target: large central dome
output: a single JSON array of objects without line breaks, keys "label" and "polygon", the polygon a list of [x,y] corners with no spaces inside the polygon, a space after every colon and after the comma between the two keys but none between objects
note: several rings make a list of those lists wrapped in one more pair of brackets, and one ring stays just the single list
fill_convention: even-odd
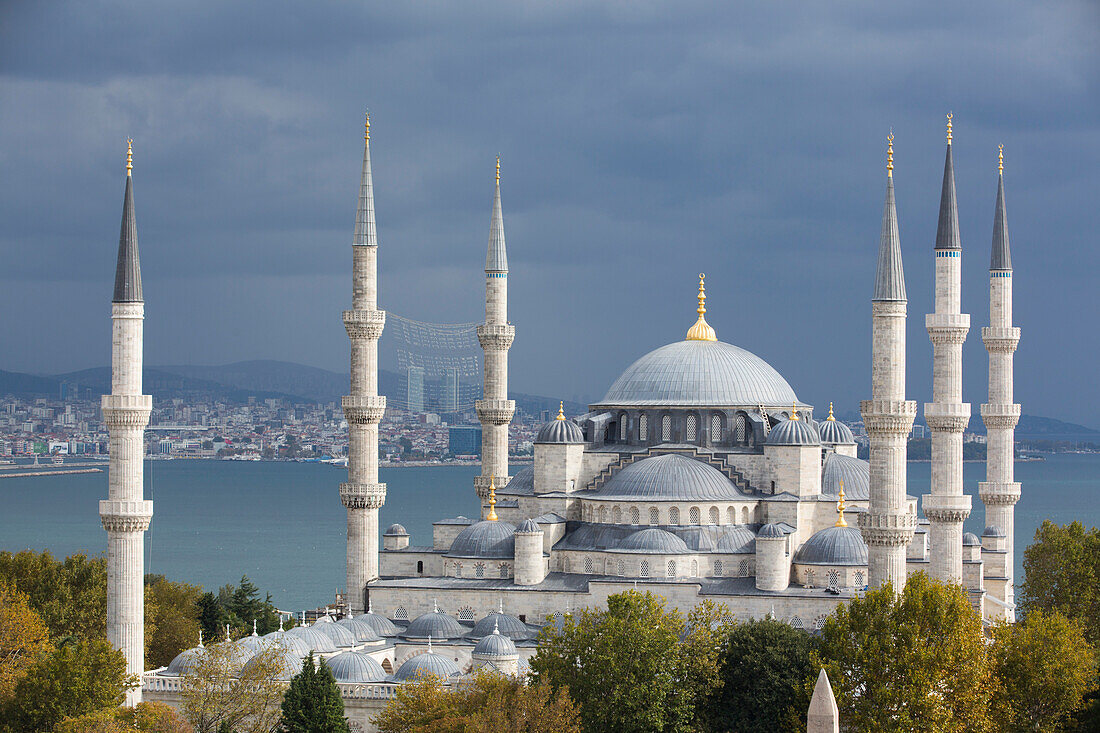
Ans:
[{"label": "large central dome", "polygon": [[762,359],[748,351],[724,342],[703,340],[685,340],[658,348],[641,357],[623,372],[598,404],[605,407],[620,406],[789,406],[797,401],[795,392],[781,375]]}]

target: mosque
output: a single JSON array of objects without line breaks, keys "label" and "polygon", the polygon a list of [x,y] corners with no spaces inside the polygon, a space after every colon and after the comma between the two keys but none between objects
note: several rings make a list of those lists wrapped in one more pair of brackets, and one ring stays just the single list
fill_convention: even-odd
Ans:
[{"label": "mosque", "polygon": [[[987,526],[981,538],[961,531],[972,504],[962,485],[962,435],[972,411],[962,400],[961,348],[969,329],[969,315],[960,312],[961,258],[949,118],[938,230],[933,252],[936,310],[925,318],[933,355],[933,401],[923,406],[933,451],[930,492],[919,498],[907,493],[906,444],[918,406],[905,396],[907,300],[894,196],[892,135],[887,154],[887,185],[872,302],[872,390],[860,407],[870,446],[869,462],[858,458],[853,432],[828,410],[823,419],[765,359],[720,339],[706,317],[705,276],[699,275],[696,315],[682,339],[636,358],[582,416],[559,415],[538,430],[533,465],[508,475],[508,428],[516,406],[508,397],[508,353],[517,329],[507,319],[508,268],[498,158],[486,264],[486,322],[477,329],[484,357],[484,394],[475,407],[483,428],[482,469],[474,484],[481,516],[440,519],[418,545],[399,523],[381,532],[377,514],[387,495],[378,473],[378,426],[387,404],[378,391],[377,345],[387,317],[377,304],[378,276],[369,117],[352,249],[352,307],[342,315],[351,344],[351,384],[342,406],[349,428],[348,478],[338,489],[347,514],[347,608],[343,618],[236,642],[241,664],[266,643],[283,642],[287,680],[310,650],[330,660],[355,730],[371,730],[369,720],[402,683],[428,671],[451,682],[484,665],[512,675],[523,672],[541,626],[560,623],[569,610],[604,605],[609,595],[636,588],[657,593],[682,610],[706,598],[724,604],[739,620],[770,616],[807,630],[818,629],[835,608],[870,586],[902,588],[909,573],[919,571],[965,586],[974,607],[986,620],[1013,619],[1013,508],[1021,489],[1013,477],[1013,431],[1021,409],[1012,396],[1012,357],[1021,334],[1012,324],[1012,276],[1001,160],[995,209],[990,277],[990,325],[981,331],[989,356],[989,398],[980,411],[988,433],[987,480],[979,485]],[[151,399],[141,393],[143,303],[129,161],[113,305],[112,394],[104,396],[103,413],[111,434],[109,496],[99,508],[108,537],[108,634],[144,683],[129,697],[179,702],[180,681],[201,649],[186,650],[164,670],[143,670],[142,542],[153,508],[142,496],[142,439]]]}]

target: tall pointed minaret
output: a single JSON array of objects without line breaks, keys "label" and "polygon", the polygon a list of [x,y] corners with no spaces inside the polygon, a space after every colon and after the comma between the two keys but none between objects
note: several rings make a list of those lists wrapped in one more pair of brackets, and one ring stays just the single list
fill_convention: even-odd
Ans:
[{"label": "tall pointed minaret", "polygon": [[[107,636],[110,644],[124,653],[128,674],[140,676],[144,671],[144,535],[153,514],[153,503],[143,498],[144,431],[151,411],[151,397],[142,393],[144,303],[143,299],[132,185],[132,141],[128,140],[126,185],[112,307],[112,394],[102,396],[102,415],[110,435],[108,499],[99,502],[100,519],[108,535],[107,573]],[[141,687],[127,692],[126,703],[131,706],[141,702]]]},{"label": "tall pointed minaret", "polygon": [[916,517],[908,512],[906,501],[907,440],[916,412],[916,403],[905,399],[906,342],[905,337],[907,303],[893,186],[893,133],[888,138],[887,186],[872,307],[872,400],[861,401],[861,412],[870,443],[870,498],[868,511],[859,515],[859,527],[869,550],[869,584],[872,588],[891,583],[895,591],[900,593],[906,582],[906,547],[912,540]]},{"label": "tall pointed minaret", "polygon": [[487,517],[491,483],[504,488],[508,482],[508,429],[515,410],[515,402],[508,399],[508,351],[514,339],[515,329],[507,320],[507,283],[508,269],[500,191],[500,160],[498,155],[496,163],[496,181],[485,269],[486,279],[486,321],[476,329],[484,353],[484,380],[483,399],[477,401],[475,407],[483,431],[482,438],[481,475],[475,478],[475,490],[482,504],[482,518]]},{"label": "tall pointed minaret", "polygon": [[924,405],[925,419],[931,431],[931,493],[923,496],[923,510],[930,523],[931,571],[934,578],[951,583],[962,583],[962,547],[963,523],[971,510],[971,497],[963,492],[963,433],[970,419],[970,404],[962,402],[962,347],[969,330],[969,315],[961,313],[961,248],[952,155],[952,114],[947,115],[947,144],[935,250],[935,312],[926,315],[926,327],[933,346],[933,401]]},{"label": "tall pointed minaret", "polygon": [[340,485],[340,497],[347,510],[347,547],[346,572],[348,605],[351,614],[365,613],[366,583],[379,577],[379,536],[378,513],[386,498],[386,485],[379,482],[378,451],[378,427],[386,407],[386,398],[378,394],[377,364],[378,342],[385,324],[386,313],[377,308],[377,240],[374,209],[370,151],[370,121],[368,113],[365,124],[364,151],[358,207],[353,242],[353,286],[352,309],[343,312],[343,322],[351,343],[350,362],[350,394],[341,400],[349,432],[348,465],[348,481]]},{"label": "tall pointed minaret", "polygon": [[1020,328],[1012,326],[1012,272],[1003,177],[1003,146],[1000,146],[998,187],[994,221],[990,270],[990,326],[982,329],[982,338],[989,355],[989,403],[981,405],[981,414],[987,430],[987,481],[979,483],[979,495],[985,506],[986,527],[999,527],[1005,534],[1004,569],[987,577],[986,587],[989,594],[1004,606],[997,615],[1009,621],[1014,621],[1013,543],[1014,539],[1014,506],[1021,496],[1021,485],[1014,480],[1014,430],[1021,413],[1021,406],[1013,402],[1013,357],[1020,338]]}]

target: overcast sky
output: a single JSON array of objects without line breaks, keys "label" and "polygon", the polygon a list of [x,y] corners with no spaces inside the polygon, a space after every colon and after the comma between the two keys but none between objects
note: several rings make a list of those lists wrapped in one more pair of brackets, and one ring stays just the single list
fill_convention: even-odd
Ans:
[{"label": "overcast sky", "polygon": [[988,323],[988,265],[996,181],[996,145],[1003,142],[1020,346],[1016,356],[1016,395],[1025,412],[1099,425],[1097,244],[1100,147],[1100,15],[1095,2],[837,3],[408,3],[310,2],[64,3],[9,0],[0,5],[0,333],[2,369],[54,373],[109,363],[109,306],[123,193],[125,137],[134,137],[135,197],[146,296],[146,363],[214,364],[269,357],[346,371],[349,345],[339,315],[350,303],[350,262],[365,107],[371,110],[382,307],[410,318],[441,323],[483,320],[483,273],[495,155],[500,152],[510,274],[510,317],[518,329],[510,360],[512,390],[586,400],[599,399],[617,374],[645,351],[681,338],[694,319],[696,273],[707,272],[708,318],[721,339],[751,350],[775,366],[806,402],[852,410],[870,394],[870,298],[884,194],[885,135],[894,128],[897,200],[909,298],[909,397],[930,400],[931,351],[923,320],[932,305],[933,247],[944,152],[944,114],[953,109],[965,310],[973,316],[965,353],[965,400],[985,402],[987,361],[978,330]]}]

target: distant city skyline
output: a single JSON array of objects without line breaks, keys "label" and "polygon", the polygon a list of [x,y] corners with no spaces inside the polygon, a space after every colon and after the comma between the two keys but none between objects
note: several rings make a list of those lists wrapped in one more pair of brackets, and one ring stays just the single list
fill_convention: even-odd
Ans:
[{"label": "distant city skyline", "polygon": [[1045,7],[980,1],[945,15],[923,4],[899,9],[855,4],[803,10],[727,8],[479,4],[363,7],[321,2],[301,17],[247,4],[221,9],[214,24],[200,3],[169,9],[141,5],[7,6],[0,22],[0,139],[4,153],[0,246],[2,370],[60,373],[109,363],[107,323],[127,134],[135,139],[134,182],[146,301],[146,364],[221,364],[250,359],[279,359],[345,372],[348,346],[338,315],[346,307],[364,108],[370,107],[380,270],[380,307],[422,322],[474,322],[483,319],[483,269],[496,152],[502,153],[502,195],[511,270],[511,391],[597,401],[621,370],[655,346],[681,339],[694,319],[696,273],[707,272],[708,319],[721,339],[749,349],[773,365],[816,411],[870,397],[870,299],[885,177],[885,134],[894,128],[897,201],[909,299],[909,397],[930,400],[931,352],[923,317],[932,310],[933,253],[947,111],[952,111],[963,255],[963,306],[973,323],[964,351],[964,398],[977,405],[986,399],[986,356],[978,330],[988,322],[987,278],[996,178],[996,145],[1003,142],[1016,289],[1016,321],[1026,334],[1016,355],[1016,397],[1026,412],[1090,425],[1100,394],[1093,367],[1100,354],[1096,339],[1073,336],[1069,327],[1097,322],[1095,171],[1100,160],[1100,14],[1085,1]]}]

